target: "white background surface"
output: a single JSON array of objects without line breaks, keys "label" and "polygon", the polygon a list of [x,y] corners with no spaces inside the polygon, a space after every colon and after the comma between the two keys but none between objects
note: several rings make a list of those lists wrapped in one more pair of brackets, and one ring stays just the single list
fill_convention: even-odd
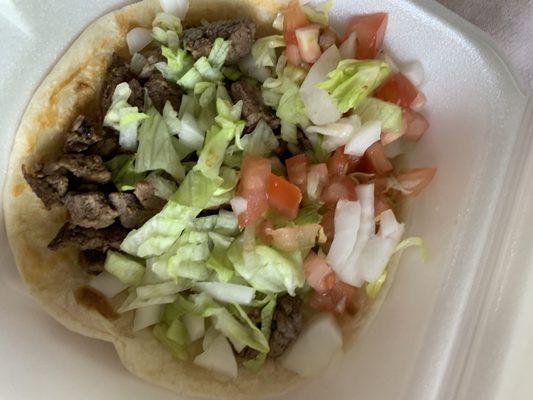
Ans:
[{"label": "white background surface", "polygon": [[[25,294],[6,247],[2,247],[0,257],[0,360],[0,399],[32,399],[49,398],[60,399],[85,398],[120,399],[127,397],[133,399],[170,399],[176,397],[165,391],[148,386],[126,372],[119,362],[111,345],[72,334],[44,314]],[[87,23],[123,1],[116,0],[86,1],[60,1],[0,0],[0,109],[6,117],[0,129],[2,138],[10,138],[31,93],[59,56]],[[532,348],[528,336],[533,338],[533,328],[528,317],[516,321],[515,333],[508,338],[511,345],[506,351],[502,384],[498,386],[500,399],[531,399],[533,391],[530,381],[531,358],[524,358]],[[423,332],[410,332],[416,327],[408,324],[408,316],[395,313],[397,307],[388,304],[375,327],[382,327],[381,334],[390,334],[390,323],[395,326],[394,336],[386,343],[382,341],[381,350],[395,349],[396,343],[414,343]],[[396,378],[383,381],[379,371],[396,368],[398,377],[405,373],[404,369],[413,367],[405,362],[408,358],[416,359],[405,347],[390,355],[387,366],[377,360],[358,368],[359,378],[368,377],[368,385],[382,390]],[[415,285],[436,272],[428,266],[417,275],[417,281],[412,281],[413,266],[406,266],[405,275],[400,275],[389,297],[398,303],[408,303],[412,312],[423,314],[430,311],[429,304],[421,304],[415,297],[405,298],[400,291],[401,285]],[[1,180],[5,172],[11,139],[3,141],[0,154]],[[471,145],[478,138],[452,137],[449,146]],[[527,312],[527,304],[533,304],[533,286],[524,291],[521,306]],[[443,208],[447,205],[437,196],[444,193],[443,188],[437,185],[430,197]],[[468,104],[468,111],[477,115],[479,107],[490,107],[490,99],[483,99],[482,105]],[[421,206],[419,219],[431,219],[433,208]],[[470,120],[452,121],[458,129],[466,129]],[[437,71],[439,59],[421,59]],[[435,288],[422,286],[416,289],[419,295],[428,294]],[[475,103],[477,91],[472,89],[463,95]],[[448,172],[452,175],[461,176],[460,168],[452,166]],[[326,396],[329,390],[327,386],[317,388],[316,392]],[[426,159],[443,157],[435,151],[425,155]],[[379,350],[380,346],[367,337],[366,344]],[[414,49],[408,57],[425,57]],[[433,245],[437,246],[438,235],[433,235]],[[436,85],[441,77],[430,77]],[[444,122],[436,114],[432,121]],[[446,111],[436,100],[434,106]],[[402,38],[393,37],[396,46]],[[393,399],[394,395],[390,393],[386,400]],[[457,45],[464,46],[459,39]]]}]

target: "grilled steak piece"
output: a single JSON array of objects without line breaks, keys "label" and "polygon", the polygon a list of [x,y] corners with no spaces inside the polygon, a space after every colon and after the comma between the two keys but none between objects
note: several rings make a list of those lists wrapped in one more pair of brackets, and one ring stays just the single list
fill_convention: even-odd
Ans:
[{"label": "grilled steak piece", "polygon": [[[135,77],[126,61],[115,53],[114,53],[110,64],[108,68],[104,79],[101,104],[104,115],[111,105],[112,103],[112,97],[117,85],[123,82],[128,82],[135,78]],[[134,100],[132,97],[130,100]],[[131,105],[133,103],[129,101]]]},{"label": "grilled steak piece", "polygon": [[272,328],[270,340],[270,348],[269,357],[276,358],[282,355],[287,348],[291,345],[301,332],[302,324],[301,307],[302,303],[299,298],[286,295],[278,299],[272,322]]},{"label": "grilled steak piece", "polygon": [[69,213],[69,219],[72,224],[82,227],[87,228],[101,229],[112,225],[119,214],[109,203],[103,193],[97,192],[75,193],[70,192],[65,199],[65,205]]},{"label": "grilled steak piece", "polygon": [[160,47],[152,50],[146,54],[147,61],[139,74],[139,78],[144,79],[149,79],[154,73],[158,73],[156,66],[157,63],[165,61],[165,57],[162,55],[162,51]]},{"label": "grilled steak piece", "polygon": [[49,210],[55,205],[63,204],[63,197],[67,194],[69,182],[67,176],[61,171],[59,171],[47,174],[43,171],[44,166],[41,164],[37,164],[35,172],[29,172],[23,164],[22,168],[22,172],[25,179],[33,191],[41,200],[46,208]]},{"label": "grilled steak piece", "polygon": [[78,227],[67,221],[62,227],[48,246],[49,249],[54,250],[69,246],[74,246],[84,250],[93,250],[106,251],[109,249],[119,249],[121,243],[129,231],[119,225],[115,224],[105,228],[97,230],[98,229]]},{"label": "grilled steak piece", "polygon": [[199,58],[203,56],[208,56],[216,39],[219,37],[231,41],[231,45],[226,60],[226,64],[230,65],[238,63],[244,57],[249,54],[255,39],[256,26],[251,20],[244,18],[239,19],[214,22],[206,25],[185,30],[183,34],[183,40],[186,49],[191,52],[194,58]]},{"label": "grilled steak piece", "polygon": [[81,268],[87,273],[92,275],[96,275],[104,271],[104,267],[106,258],[106,254],[103,252],[95,250],[84,250],[79,253],[78,257],[78,261]]},{"label": "grilled steak piece", "polygon": [[110,193],[109,198],[110,202],[117,211],[119,215],[120,222],[123,227],[130,229],[139,227],[142,225],[151,217],[152,213],[144,209],[134,194],[121,192]]},{"label": "grilled steak piece", "polygon": [[67,171],[84,181],[88,182],[92,182],[100,184],[105,184],[111,180],[111,173],[105,166],[101,157],[96,155],[70,154],[66,154],[57,160],[45,163],[43,168],[43,172],[48,175],[59,173],[63,173]]},{"label": "grilled steak piece", "polygon": [[134,192],[135,195],[145,209],[150,211],[152,216],[159,212],[163,208],[167,201],[155,195],[155,188],[151,182],[147,181],[141,181],[136,184]]},{"label": "grilled steak piece", "polygon": [[256,86],[246,81],[236,81],[231,86],[231,96],[234,102],[243,101],[242,113],[243,117],[246,121],[247,130],[250,131],[254,129],[260,120],[264,120],[273,130],[279,127],[280,123],[279,119],[274,114],[270,108],[264,104],[261,92]]},{"label": "grilled steak piece", "polygon": [[149,96],[153,104],[158,111],[162,113],[166,102],[168,101],[173,105],[174,110],[178,111],[181,105],[182,93],[181,89],[173,83],[167,80],[160,73],[153,73],[145,85]]},{"label": "grilled steak piece", "polygon": [[93,122],[83,115],[79,115],[74,122],[71,130],[67,132],[64,145],[64,152],[71,153],[82,152],[86,150],[92,145],[102,140],[104,135],[102,131],[94,126]]}]

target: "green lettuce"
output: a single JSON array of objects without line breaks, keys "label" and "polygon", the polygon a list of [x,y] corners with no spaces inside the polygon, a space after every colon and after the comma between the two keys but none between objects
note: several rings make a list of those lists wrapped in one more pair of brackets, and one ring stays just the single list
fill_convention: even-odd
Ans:
[{"label": "green lettuce", "polygon": [[131,257],[121,253],[108,250],[104,267],[106,271],[113,275],[123,283],[129,286],[134,286],[140,283],[143,277],[145,270],[144,264],[136,260]]},{"label": "green lettuce", "polygon": [[112,172],[112,181],[113,183],[119,191],[126,191],[133,190],[138,182],[144,179],[146,175],[145,173],[136,173],[134,164],[135,160],[135,155],[119,155],[110,160],[105,163],[106,167]]},{"label": "green lettuce", "polygon": [[[261,310],[261,331],[265,337],[268,342],[270,339],[271,333],[271,329],[273,317],[277,302],[276,296],[267,296],[268,301]],[[260,353],[253,359],[244,361],[243,364],[246,368],[256,373],[262,366],[266,360],[267,356],[267,353]]]},{"label": "green lettuce", "polygon": [[166,62],[156,64],[156,68],[162,73],[165,78],[171,81],[176,82],[180,80],[193,66],[194,60],[191,55],[187,53],[185,49],[172,49],[168,47],[162,46],[162,55],[166,58]]},{"label": "green lettuce", "polygon": [[317,5],[313,7],[307,4],[302,6],[302,9],[306,15],[308,19],[312,22],[318,23],[325,26],[329,26],[329,13],[333,5],[333,0],[329,0],[322,2]]},{"label": "green lettuce", "polygon": [[338,64],[337,68],[328,74],[329,79],[316,85],[318,88],[326,90],[334,99],[339,110],[344,113],[353,108],[355,108],[375,90],[387,77],[390,72],[390,68],[387,63],[380,60],[343,60]]},{"label": "green lettuce", "polygon": [[282,35],[273,35],[264,37],[257,40],[252,47],[251,52],[257,66],[264,67],[274,67],[276,62],[276,48],[285,47],[286,45],[284,39]]},{"label": "green lettuce", "polygon": [[366,98],[360,103],[355,112],[360,118],[362,123],[373,121],[381,121],[382,131],[397,135],[400,135],[403,129],[403,115],[401,107],[395,104],[374,98]]},{"label": "green lettuce", "polygon": [[279,142],[269,125],[263,120],[261,120],[253,131],[242,138],[242,146],[245,153],[261,157],[267,157],[279,146]]}]

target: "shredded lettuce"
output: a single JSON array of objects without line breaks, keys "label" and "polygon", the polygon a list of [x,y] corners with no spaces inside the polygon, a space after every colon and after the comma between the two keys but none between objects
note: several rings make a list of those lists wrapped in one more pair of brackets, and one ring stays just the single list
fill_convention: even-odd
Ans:
[{"label": "shredded lettuce", "polygon": [[155,194],[156,196],[166,200],[169,200],[172,195],[174,194],[177,189],[176,183],[168,179],[166,179],[156,173],[152,173],[145,179],[152,184],[155,190]]},{"label": "shredded lettuce", "polygon": [[180,162],[179,157],[172,143],[171,135],[163,118],[153,106],[148,112],[149,118],[145,120],[141,126],[139,133],[139,147],[136,155],[135,170],[137,173],[148,171],[163,170],[167,172],[177,180],[182,180],[185,174]]},{"label": "shredded lettuce", "polygon": [[366,98],[383,82],[390,72],[390,68],[385,62],[378,60],[341,60],[336,69],[328,74],[329,79],[317,85],[318,88],[326,90],[334,99],[340,111],[344,113],[351,109],[356,107]]},{"label": "shredded lettuce", "polygon": [[119,155],[105,163],[106,167],[112,172],[112,181],[113,183],[119,191],[126,191],[133,190],[138,182],[144,179],[146,175],[145,173],[139,173],[135,172],[135,165],[134,167],[135,157],[132,155]]},{"label": "shredded lettuce", "polygon": [[425,263],[428,259],[428,252],[427,248],[424,243],[423,239],[419,237],[410,237],[405,239],[398,244],[394,250],[394,253],[400,252],[410,247],[419,247],[421,252],[422,258]]},{"label": "shredded lettuce", "polygon": [[285,47],[286,45],[284,39],[282,35],[272,35],[270,36],[264,37],[257,40],[252,47],[251,53],[255,61],[257,66],[262,67],[274,67],[276,62],[276,48]]},{"label": "shredded lettuce", "polygon": [[[268,342],[270,340],[272,321],[277,302],[276,296],[267,296],[266,298],[267,302],[261,310],[261,331],[265,337]],[[256,372],[261,368],[265,361],[268,353],[259,353],[254,359],[248,360],[243,362],[244,367],[254,372]]]},{"label": "shredded lettuce", "polygon": [[164,323],[160,323],[155,325],[152,331],[154,335],[171,353],[176,359],[183,361],[187,360],[188,356],[187,346],[179,343],[167,337],[168,325]]},{"label": "shredded lettuce", "polygon": [[128,83],[124,82],[116,86],[115,90],[112,97],[112,103],[104,118],[104,126],[112,127],[119,132],[119,143],[122,148],[129,151],[134,151],[137,147],[137,133],[139,125],[141,121],[148,118],[148,115],[139,112],[138,107],[133,107],[127,102],[132,93]]},{"label": "shredded lettuce", "polygon": [[182,27],[181,20],[177,17],[169,13],[160,12],[156,16],[152,24],[152,37],[161,44],[173,49],[177,49],[180,44],[179,35],[182,31]]},{"label": "shredded lettuce", "polygon": [[245,153],[246,153],[261,157],[267,157],[279,146],[279,142],[269,125],[263,120],[261,120],[253,131],[242,138],[242,145]]},{"label": "shredded lettuce", "polygon": [[208,57],[208,61],[211,66],[219,71],[223,66],[227,57],[229,50],[231,46],[231,42],[218,37],[213,44],[213,46]]},{"label": "shredded lettuce", "polygon": [[378,295],[381,290],[383,285],[385,282],[388,275],[388,271],[386,270],[385,270],[378,279],[377,281],[370,283],[367,284],[365,289],[367,296],[371,299],[375,299]]},{"label": "shredded lettuce", "polygon": [[232,264],[227,255],[227,251],[231,245],[234,239],[230,237],[210,231],[209,236],[213,244],[213,249],[208,260],[207,259],[206,266],[217,273],[218,279],[222,282],[227,282],[234,277],[234,269]]},{"label": "shredded lettuce", "polygon": [[206,176],[200,171],[195,166],[186,176],[176,192],[171,198],[171,200],[190,207],[197,208],[201,210],[204,209],[214,194],[216,190],[222,183],[222,178],[218,177],[218,175],[213,179]]},{"label": "shredded lettuce", "polygon": [[171,103],[167,101],[163,111],[163,117],[170,131],[174,135],[178,135],[179,137],[180,144],[191,150],[197,151],[201,149],[204,142],[205,132],[201,130],[192,114],[186,112],[182,115],[181,120],[177,116],[178,114],[172,107]]},{"label": "shredded lettuce", "polygon": [[162,46],[162,55],[167,59],[166,63],[164,62],[156,64],[156,68],[162,73],[165,78],[171,81],[176,82],[180,79],[193,67],[194,61],[191,55],[187,53],[184,49],[176,49],[174,50],[168,47]]},{"label": "shredded lettuce", "polygon": [[400,136],[402,134],[403,126],[403,115],[401,107],[395,104],[374,98],[366,98],[360,103],[355,112],[360,117],[362,124],[376,120],[381,122],[382,130],[391,134]]},{"label": "shredded lettuce", "polygon": [[325,26],[329,26],[329,13],[333,5],[333,0],[328,0],[318,4],[314,7],[307,4],[301,7],[308,19],[312,22],[318,23]]},{"label": "shredded lettuce", "polygon": [[125,284],[129,286],[133,286],[139,284],[143,277],[145,270],[145,266],[140,262],[127,255],[117,252],[109,251],[108,250],[104,268],[108,272]]}]

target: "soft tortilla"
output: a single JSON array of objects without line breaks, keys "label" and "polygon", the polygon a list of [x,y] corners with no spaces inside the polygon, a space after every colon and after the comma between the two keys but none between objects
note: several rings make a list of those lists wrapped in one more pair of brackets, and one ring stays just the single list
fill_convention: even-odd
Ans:
[{"label": "soft tortilla", "polygon": [[[112,323],[100,315],[77,304],[72,291],[88,282],[88,277],[77,265],[77,252],[73,249],[49,252],[47,245],[66,219],[65,211],[59,208],[47,211],[25,182],[21,173],[21,164],[31,165],[43,158],[54,156],[60,152],[63,134],[79,113],[85,111],[99,94],[106,68],[114,51],[126,55],[125,35],[135,26],[149,27],[159,7],[158,0],[145,0],[104,16],[89,26],[59,61],[35,93],[24,115],[14,141],[4,194],[5,220],[9,239],[20,273],[31,293],[54,318],[69,329],[81,334],[113,343],[123,364],[135,375],[181,394],[221,399],[256,398],[285,391],[301,379],[270,360],[257,375],[241,369],[238,379],[229,382],[191,363],[177,362],[151,334],[134,335],[131,331],[131,313],[125,315]],[[275,13],[286,5],[282,0],[193,0],[186,21],[187,25],[199,23],[202,19],[217,20],[245,15],[257,21],[259,36],[271,31],[270,25]],[[365,305],[360,317],[342,321],[346,348],[352,344],[360,327],[367,325],[369,317],[377,307]]]}]

